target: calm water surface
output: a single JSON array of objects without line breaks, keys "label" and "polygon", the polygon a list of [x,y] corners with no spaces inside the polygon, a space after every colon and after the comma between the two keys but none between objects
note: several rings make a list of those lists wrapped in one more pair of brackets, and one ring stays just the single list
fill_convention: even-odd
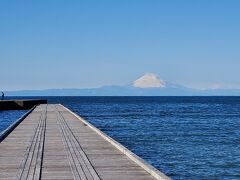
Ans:
[{"label": "calm water surface", "polygon": [[19,118],[28,111],[22,110],[14,110],[12,111],[0,111],[0,133],[8,127]]},{"label": "calm water surface", "polygon": [[[46,97],[50,103],[61,103],[87,120],[157,168],[169,176],[174,179],[240,179],[240,97]],[[0,130],[6,128],[8,117],[14,118],[8,112],[0,112]]]}]

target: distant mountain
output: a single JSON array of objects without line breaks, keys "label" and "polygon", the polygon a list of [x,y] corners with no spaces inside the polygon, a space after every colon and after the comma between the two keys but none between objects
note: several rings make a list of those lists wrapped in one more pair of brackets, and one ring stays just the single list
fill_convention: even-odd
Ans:
[{"label": "distant mountain", "polygon": [[240,89],[222,89],[198,90],[189,88],[179,85],[164,81],[155,75],[151,73],[147,73],[136,80],[130,84],[125,86],[105,86],[98,88],[74,89],[57,89],[35,90],[9,91],[5,93],[8,96],[225,96],[223,95],[230,96],[240,96]]},{"label": "distant mountain", "polygon": [[132,86],[138,88],[165,88],[166,86],[166,85],[165,81],[164,81],[160,79],[155,75],[151,73],[148,73],[144,75],[143,76],[136,80],[132,83]]}]

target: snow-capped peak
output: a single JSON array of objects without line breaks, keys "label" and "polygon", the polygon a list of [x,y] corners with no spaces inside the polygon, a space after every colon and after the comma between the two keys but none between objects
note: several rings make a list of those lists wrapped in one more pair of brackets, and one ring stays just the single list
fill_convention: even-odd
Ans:
[{"label": "snow-capped peak", "polygon": [[166,83],[162,80],[158,78],[155,74],[151,73],[147,73],[141,77],[133,82],[133,87],[142,88],[162,88],[166,87]]}]

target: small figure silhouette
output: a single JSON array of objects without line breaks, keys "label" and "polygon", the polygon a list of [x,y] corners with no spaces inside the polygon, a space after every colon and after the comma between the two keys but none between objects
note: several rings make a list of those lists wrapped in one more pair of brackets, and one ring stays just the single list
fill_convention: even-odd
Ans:
[{"label": "small figure silhouette", "polygon": [[4,92],[2,92],[2,98],[0,99],[4,100]]}]

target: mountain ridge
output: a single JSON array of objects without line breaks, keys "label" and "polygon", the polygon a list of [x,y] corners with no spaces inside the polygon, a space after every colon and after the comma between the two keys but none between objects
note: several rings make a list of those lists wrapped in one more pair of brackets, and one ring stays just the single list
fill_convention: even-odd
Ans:
[{"label": "mountain ridge", "polygon": [[164,81],[157,76],[152,73],[147,73],[142,76],[128,85],[122,86],[116,85],[104,86],[97,88],[70,88],[56,89],[34,90],[27,90],[11,91],[7,91],[4,93],[8,96],[240,96],[240,89],[215,89],[199,90],[190,88],[169,82]]}]

